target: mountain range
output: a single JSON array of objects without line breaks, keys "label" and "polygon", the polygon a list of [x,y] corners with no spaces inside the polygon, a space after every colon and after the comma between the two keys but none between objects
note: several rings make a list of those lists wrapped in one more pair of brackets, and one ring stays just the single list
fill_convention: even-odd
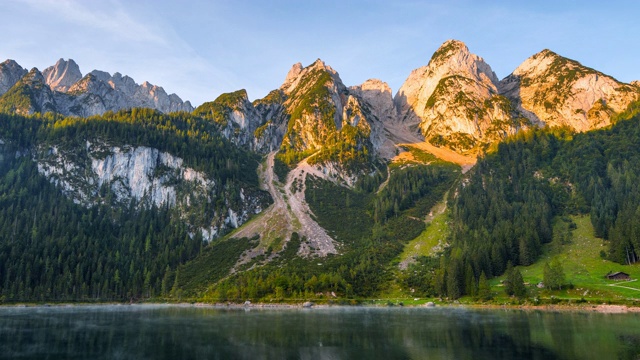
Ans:
[{"label": "mountain range", "polygon": [[59,59],[57,63],[40,72],[36,67],[28,71],[12,60],[7,60],[0,64],[0,107],[5,111],[26,115],[38,112],[43,113],[48,112],[84,117],[101,114],[107,111],[115,111],[137,107],[153,108],[163,112],[188,111],[194,110],[189,102],[184,102],[175,94],[168,95],[163,88],[146,82],[140,85],[131,78],[116,72],[112,75],[104,71],[94,70],[83,76],[78,65],[72,60]]},{"label": "mountain range", "polygon": [[[387,83],[374,79],[353,87],[345,86],[336,71],[320,60],[306,67],[298,63],[292,67],[281,86],[263,99],[250,102],[245,91],[222,95],[215,101],[203,104],[194,113],[204,115],[216,113],[217,121],[226,123],[225,135],[235,143],[263,153],[281,148],[291,153],[301,153],[326,147],[329,137],[342,132],[343,125],[357,128],[361,137],[368,138],[368,143],[353,144],[360,148],[370,146],[371,150],[387,158],[393,155],[393,146],[404,134],[425,139],[430,144],[464,154],[476,155],[489,145],[532,126],[565,127],[580,132],[610,126],[612,115],[622,111],[640,96],[638,81],[627,84],[546,49],[528,58],[509,75],[500,81],[484,59],[471,53],[465,44],[456,40],[448,40],[434,53],[427,65],[413,70],[394,97]],[[124,109],[147,107],[166,112],[194,110],[189,102],[184,102],[175,94],[167,95],[162,88],[145,82],[139,86],[131,77],[95,70],[83,76],[74,60],[61,60],[41,72],[34,68],[28,72],[11,59],[0,64],[0,107],[6,111],[24,114],[51,112],[84,117]],[[310,106],[325,112],[310,111]]]},{"label": "mountain range", "polygon": [[[426,293],[457,297],[471,294],[483,274],[490,279],[508,270],[507,264],[530,265],[556,236],[555,223],[564,216],[589,213],[598,235],[611,242],[610,260],[634,263],[640,250],[626,235],[634,231],[621,221],[635,211],[620,190],[633,188],[634,165],[623,161],[624,151],[611,152],[617,141],[634,143],[634,132],[619,134],[621,120],[633,121],[640,110],[640,83],[625,84],[546,49],[532,56],[501,81],[488,64],[459,41],[450,39],[434,52],[428,64],[412,71],[394,96],[388,84],[375,78],[354,86],[344,85],[337,71],[319,59],[307,66],[293,64],[280,87],[252,102],[244,89],[222,95],[197,107],[146,82],[140,85],[129,77],[95,70],[83,76],[74,60],[61,60],[43,71],[25,69],[10,59],[0,65],[0,261],[0,293],[7,299],[122,299],[126,297],[179,297],[183,294],[211,301],[246,298],[332,296],[374,296],[392,283],[415,287],[415,265],[428,268]],[[448,219],[429,256],[406,255],[410,246],[422,247],[433,220],[444,217]],[[70,280],[77,284],[72,293],[64,287]],[[590,173],[589,182],[575,174]]]}]

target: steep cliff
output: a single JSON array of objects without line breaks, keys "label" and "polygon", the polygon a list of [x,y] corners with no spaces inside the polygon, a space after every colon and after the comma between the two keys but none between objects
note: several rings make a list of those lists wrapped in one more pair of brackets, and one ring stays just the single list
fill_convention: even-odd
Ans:
[{"label": "steep cliff", "polygon": [[339,167],[355,169],[367,163],[373,151],[370,139],[373,116],[369,107],[364,105],[361,99],[350,93],[341,80],[337,72],[319,59],[311,65],[304,68],[299,64],[294,65],[288,74],[284,83],[280,88],[286,97],[284,106],[289,117],[286,131],[280,149],[285,162],[292,164],[312,154],[316,154],[309,160],[311,164],[333,162]]},{"label": "steep cliff", "polygon": [[612,115],[625,110],[630,103],[640,97],[640,88],[635,85],[622,83],[600,72],[582,65],[576,61],[565,58],[549,50],[544,50],[524,61],[513,73],[500,82],[500,92],[514,101],[521,112],[533,122],[548,126],[565,126],[577,131],[583,131],[600,128],[610,124]]},{"label": "steep cliff", "polygon": [[417,127],[426,140],[436,145],[445,146],[460,152],[474,151],[489,143],[499,140],[529,125],[529,121],[518,113],[508,98],[498,95],[498,80],[491,68],[482,58],[470,52],[465,44],[456,40],[448,40],[433,55],[428,65],[415,70],[411,73],[394,98],[400,121],[409,127]]},{"label": "steep cliff", "polygon": [[66,92],[74,84],[82,78],[82,73],[81,73],[78,65],[70,58],[67,62],[63,59],[59,59],[57,63],[53,66],[46,68],[42,73],[47,84],[53,90],[62,92]]},{"label": "steep cliff", "polygon": [[23,68],[17,63],[13,60],[10,59],[0,63],[0,95],[2,95],[8,91],[12,87],[27,73],[27,70]]},{"label": "steep cliff", "polygon": [[[243,224],[249,217],[262,211],[266,203],[263,194],[256,194],[254,189],[246,188],[230,189],[212,179],[207,175],[186,165],[183,159],[158,149],[142,146],[111,146],[101,142],[86,142],[85,148],[81,149],[64,146],[40,146],[35,156],[38,163],[38,171],[58,187],[76,203],[89,207],[104,203],[119,206],[129,207],[132,203],[136,207],[148,209],[153,207],[160,208],[165,207],[176,210],[179,216],[195,231],[199,229],[205,240],[210,240]],[[232,203],[228,191],[240,193],[241,203]],[[220,201],[219,206],[215,209],[213,204]]]},{"label": "steep cliff", "polygon": [[178,111],[190,111],[194,110],[189,102],[184,102],[175,94],[168,95],[163,88],[146,82],[138,86],[130,77],[116,73],[112,76],[108,73],[95,70],[83,77],[77,64],[71,58],[67,61],[60,59],[54,66],[48,67],[42,74],[36,67],[28,73],[12,60],[8,60],[0,65],[0,105],[2,111],[29,114],[36,112],[51,112],[84,117],[101,114],[107,111],[144,107],[158,110],[166,113]]}]

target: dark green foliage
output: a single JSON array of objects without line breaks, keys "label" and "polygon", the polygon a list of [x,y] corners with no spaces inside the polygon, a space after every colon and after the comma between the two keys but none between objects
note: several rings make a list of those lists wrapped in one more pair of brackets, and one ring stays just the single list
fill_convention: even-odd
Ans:
[{"label": "dark green foliage", "polygon": [[391,218],[396,217],[403,211],[412,208],[408,215],[415,217],[420,217],[426,215],[429,209],[437,203],[451,186],[460,173],[458,166],[445,164],[434,166],[411,166],[392,172],[390,180],[386,187],[381,191],[373,202],[373,217],[376,222],[384,222]]},{"label": "dark green foliage", "polygon": [[338,241],[352,243],[371,233],[373,225],[371,218],[366,211],[372,195],[361,192],[357,192],[332,183],[314,178],[310,176],[307,180],[307,184],[306,198],[319,224],[329,231],[329,235]]},{"label": "dark green foliage", "polygon": [[524,283],[521,272],[516,268],[515,268],[509,263],[507,266],[506,274],[506,278],[504,281],[504,289],[506,294],[510,296],[514,296],[518,298],[524,298],[527,294],[527,290]]},{"label": "dark green foliage", "polygon": [[[212,211],[226,211],[225,207],[240,202],[239,185],[249,191],[257,191],[258,180],[256,175],[257,157],[237,148],[221,137],[211,122],[185,113],[165,115],[149,109],[134,109],[90,118],[63,118],[50,114],[28,117],[0,114],[0,192],[0,297],[6,301],[29,300],[120,300],[168,296],[175,284],[178,291],[183,280],[175,274],[176,267],[197,256],[203,246],[200,234],[191,235],[183,219],[167,208],[140,209],[133,204],[123,204],[114,207],[97,205],[87,209],[75,204],[39,174],[29,152],[47,146],[55,146],[77,153],[84,151],[86,141],[101,141],[113,146],[150,146],[183,158],[186,165],[205,173],[219,185],[217,194],[208,194],[225,200],[210,204]],[[187,268],[181,276],[191,276]],[[15,153],[24,154],[16,159]]]},{"label": "dark green foliage", "polygon": [[490,284],[489,283],[484,272],[482,272],[478,283],[478,298],[483,301],[491,300],[493,297],[491,290]]},{"label": "dark green foliage", "polygon": [[192,259],[200,250],[203,241],[198,237],[190,238],[184,225],[172,217],[168,211],[160,209],[138,211],[98,206],[90,209],[83,208],[73,203],[37,172],[36,164],[28,158],[18,158],[5,157],[0,164],[0,297],[6,301],[34,301],[121,300],[163,295],[162,281],[180,264]]},{"label": "dark green foliage", "polygon": [[557,260],[550,264],[546,262],[543,271],[543,282],[546,288],[556,290],[560,290],[565,283],[565,276],[562,264]]},{"label": "dark green foliage", "polygon": [[438,259],[434,257],[429,257],[421,256],[408,266],[407,270],[401,273],[398,280],[403,288],[412,290],[414,295],[424,297],[429,297],[438,295],[435,282],[436,272],[440,264]]},{"label": "dark green foliage", "polygon": [[[529,265],[538,259],[542,244],[552,241],[552,219],[555,215],[590,213],[596,234],[610,241],[609,259],[623,263],[637,263],[640,246],[640,226],[637,220],[640,216],[640,164],[640,120],[637,116],[625,121],[621,121],[611,128],[572,136],[563,129],[535,130],[523,133],[499,145],[497,151],[481,160],[457,189],[459,193],[453,205],[453,231],[452,248],[447,257],[456,252],[461,252],[462,270],[470,264],[476,277],[483,272],[490,277],[502,274],[508,261],[518,265]],[[571,242],[571,231],[576,225],[568,222],[558,228],[556,239],[560,243]],[[448,273],[450,265],[443,265],[440,273]],[[463,293],[469,294],[471,289],[463,289]],[[564,281],[554,286],[562,286]]]},{"label": "dark green foliage", "polygon": [[201,294],[207,289],[200,286],[214,283],[227,276],[241,254],[245,251],[257,245],[257,239],[249,239],[245,238],[239,239],[232,238],[227,240],[215,242],[203,249],[199,256],[186,264],[180,267],[180,278],[176,285],[177,289],[182,290],[186,296],[192,296]]},{"label": "dark green foliage", "polygon": [[277,176],[279,181],[283,183],[286,183],[286,179],[288,174],[291,169],[290,168],[280,157],[276,156],[274,158],[274,171]]},{"label": "dark green foliage", "polygon": [[206,119],[210,119],[219,124],[224,126],[227,122],[227,115],[241,106],[243,102],[248,99],[246,90],[242,89],[234,92],[222,94],[212,102],[207,102],[196,108],[192,113],[196,116],[201,117]]},{"label": "dark green foliage", "polygon": [[528,142],[520,140],[500,144],[496,153],[480,161],[476,167],[470,174],[469,180],[458,188],[459,193],[453,208],[454,225],[453,232],[453,247],[462,250],[461,258],[465,264],[470,263],[476,279],[483,272],[491,277],[504,273],[506,263],[510,261],[516,264],[529,265],[537,259],[542,244],[552,240],[551,220],[557,210],[553,186],[539,176],[533,176],[545,161],[549,161],[559,146],[557,139],[551,135],[535,132],[528,135],[533,140]]},{"label": "dark green foliage", "polygon": [[[403,249],[405,243],[418,236],[424,229],[425,225],[423,221],[408,215],[415,213],[415,204],[423,198],[441,198],[447,189],[437,186],[421,186],[422,182],[410,180],[407,184],[420,187],[422,192],[413,194],[411,200],[404,198],[401,190],[380,194],[390,201],[403,202],[403,208],[394,216],[384,221],[374,221],[371,212],[376,195],[373,191],[364,191],[363,188],[376,189],[383,176],[377,174],[376,181],[362,183],[358,190],[351,190],[323,180],[308,178],[306,198],[319,224],[329,232],[340,244],[341,255],[309,260],[296,255],[300,242],[306,241],[295,236],[288,242],[284,250],[278,257],[262,267],[234,275],[216,285],[203,298],[208,301],[232,301],[282,299],[307,299],[332,297],[331,292],[343,297],[369,297],[380,291],[393,277],[392,261]],[[417,288],[420,293],[435,294],[433,282],[422,284],[422,280],[430,276],[426,266],[421,268],[422,272],[405,277],[405,282]],[[445,167],[440,170],[434,169],[422,172],[407,171],[402,173],[421,174],[431,181],[441,174],[450,186],[455,176],[455,169]],[[396,176],[391,178],[387,186],[391,189],[403,189],[404,176]],[[429,263],[428,268],[434,269],[436,265]]]}]

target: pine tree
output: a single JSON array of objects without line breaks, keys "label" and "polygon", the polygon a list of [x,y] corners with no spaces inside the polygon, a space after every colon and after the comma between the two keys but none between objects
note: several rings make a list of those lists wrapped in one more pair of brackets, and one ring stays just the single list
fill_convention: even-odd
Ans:
[{"label": "pine tree", "polygon": [[488,281],[484,272],[482,272],[478,283],[478,297],[479,299],[484,301],[489,300],[493,297],[491,291],[490,285]]},{"label": "pine tree", "polygon": [[543,282],[546,288],[560,290],[565,282],[565,277],[564,270],[562,264],[557,260],[555,260],[550,264],[546,262],[543,271]]},{"label": "pine tree", "polygon": [[513,277],[514,269],[512,264],[510,260],[507,264],[507,268],[505,272],[505,279],[503,284],[504,286],[505,293],[510,296],[513,296],[515,292],[515,286],[513,282]]},{"label": "pine tree", "polygon": [[518,298],[522,298],[526,297],[527,293],[527,290],[524,284],[524,283],[521,272],[516,268],[517,269],[513,269],[510,283],[511,281],[513,288],[513,295],[517,297]]}]

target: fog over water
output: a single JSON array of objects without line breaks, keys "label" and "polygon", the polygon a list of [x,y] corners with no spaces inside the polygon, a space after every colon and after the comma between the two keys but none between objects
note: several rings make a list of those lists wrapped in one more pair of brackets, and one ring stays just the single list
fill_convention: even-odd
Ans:
[{"label": "fog over water", "polygon": [[353,359],[636,359],[640,354],[640,314],[602,314],[598,313],[503,310],[474,310],[459,308],[387,308],[341,307],[303,309],[231,309],[152,305],[117,306],[103,306],[0,308],[0,358],[41,359]]}]

